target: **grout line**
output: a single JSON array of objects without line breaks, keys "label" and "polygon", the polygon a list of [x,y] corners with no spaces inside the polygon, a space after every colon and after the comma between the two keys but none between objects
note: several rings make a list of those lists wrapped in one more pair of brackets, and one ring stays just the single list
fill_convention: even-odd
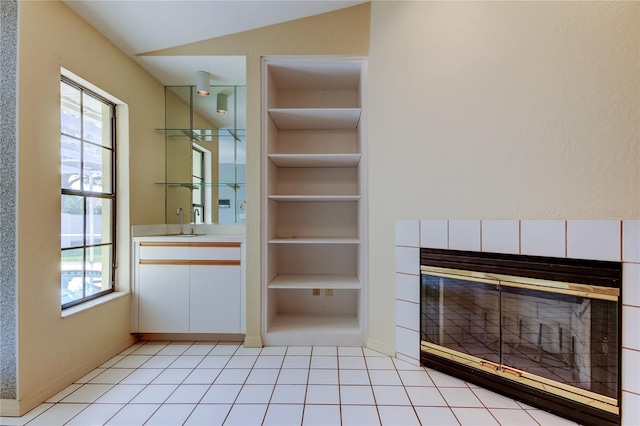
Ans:
[{"label": "grout line", "polygon": [[565,239],[564,248],[564,257],[567,258],[568,256],[568,220],[564,220],[564,241]]},{"label": "grout line", "polygon": [[518,220],[518,254],[522,254],[522,220]]}]

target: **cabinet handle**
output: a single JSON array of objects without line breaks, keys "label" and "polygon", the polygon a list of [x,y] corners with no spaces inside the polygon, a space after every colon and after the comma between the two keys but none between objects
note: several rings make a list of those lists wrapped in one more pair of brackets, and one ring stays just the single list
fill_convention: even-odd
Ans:
[{"label": "cabinet handle", "polygon": [[149,247],[201,247],[224,248],[240,248],[242,243],[236,242],[140,242],[139,245]]},{"label": "cabinet handle", "polygon": [[231,266],[238,266],[242,263],[241,262],[240,260],[191,260],[189,265],[210,265]]},{"label": "cabinet handle", "polygon": [[205,265],[228,266],[241,266],[241,260],[163,260],[165,259],[157,260],[139,260],[139,264],[144,265],[190,265],[201,266]]},{"label": "cabinet handle", "polygon": [[139,264],[142,265],[188,265],[190,264],[190,260],[139,260]]}]

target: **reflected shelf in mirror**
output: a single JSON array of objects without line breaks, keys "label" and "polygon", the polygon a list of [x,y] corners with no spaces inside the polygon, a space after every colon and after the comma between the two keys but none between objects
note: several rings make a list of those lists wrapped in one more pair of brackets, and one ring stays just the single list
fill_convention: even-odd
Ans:
[{"label": "reflected shelf in mirror", "polygon": [[189,142],[208,141],[212,141],[218,139],[232,139],[238,142],[243,142],[243,138],[246,138],[246,129],[190,129],[168,128],[164,128],[155,130],[166,133],[166,137],[170,139],[180,139],[185,138],[184,140]]},{"label": "reflected shelf in mirror", "polygon": [[246,183],[211,182],[197,183],[198,184],[187,182],[156,182],[157,185],[164,185],[168,187],[185,187],[191,189],[198,189],[201,187],[228,187],[234,189],[238,189],[246,186]]}]

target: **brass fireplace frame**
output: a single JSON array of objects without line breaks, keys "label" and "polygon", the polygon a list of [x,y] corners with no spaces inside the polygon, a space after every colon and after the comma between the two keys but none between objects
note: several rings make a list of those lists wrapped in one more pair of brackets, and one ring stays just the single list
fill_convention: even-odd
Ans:
[{"label": "brass fireplace frame", "polygon": [[[495,363],[421,340],[421,350],[477,369],[496,374],[504,378],[547,392],[553,393],[614,414],[619,414],[618,400],[532,374],[525,371]],[[617,302],[620,295],[620,290],[615,288],[593,286],[571,283],[522,277],[500,274],[478,272],[421,265],[421,273],[427,275],[478,282],[495,285],[555,293],[588,298]]]},{"label": "brass fireplace frame", "polygon": [[[620,419],[620,398],[614,398],[544,377],[506,365],[483,359],[423,340],[421,335],[421,361],[427,366],[438,369],[445,368],[450,369],[454,365],[460,365],[460,377],[467,381],[473,382],[476,376],[484,383],[491,381],[490,377],[507,381],[498,388],[515,390],[515,386],[523,386],[523,392],[528,395],[535,391],[556,396],[561,400],[569,400],[598,412],[605,412],[614,417],[606,420],[604,424],[615,418]],[[502,287],[539,291],[577,297],[621,303],[621,291],[619,287],[598,284],[609,278],[582,279],[582,283],[561,281],[552,279],[563,274],[549,274],[551,279],[545,278],[535,278],[498,273],[467,270],[448,267],[455,265],[456,260],[451,258],[460,254],[464,256],[470,252],[453,253],[449,250],[423,249],[435,260],[435,264],[441,263],[447,267],[427,265],[422,253],[420,271],[424,275],[469,281]],[[515,264],[525,258],[521,255],[507,258],[508,270],[519,267]],[[557,259],[541,258],[532,260],[545,265],[541,269],[547,269]],[[461,267],[474,267],[479,257],[477,253],[472,253],[476,258]],[[495,261],[484,269],[493,272],[501,259]],[[549,409],[559,414],[562,410],[557,406]],[[531,274],[546,277],[545,272]],[[530,262],[530,256],[523,262]],[[585,267],[590,268],[595,265],[590,264]],[[572,417],[577,420],[585,417]],[[579,263],[578,268],[584,267]],[[566,414],[570,418],[574,415]],[[585,424],[591,424],[588,420]]]},{"label": "brass fireplace frame", "polygon": [[549,292],[616,302],[619,298],[620,294],[620,290],[616,288],[604,287],[549,280],[538,279],[500,274],[470,271],[455,269],[421,265],[421,273],[430,275],[456,279],[462,279],[489,284],[501,285],[511,287]]}]

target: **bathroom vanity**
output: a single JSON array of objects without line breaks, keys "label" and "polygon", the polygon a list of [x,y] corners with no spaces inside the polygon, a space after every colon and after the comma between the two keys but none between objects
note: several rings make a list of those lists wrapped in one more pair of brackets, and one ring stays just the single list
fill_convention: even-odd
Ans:
[{"label": "bathroom vanity", "polygon": [[243,235],[194,235],[187,234],[134,237],[132,251],[132,333],[226,333],[237,334],[245,332],[245,281],[244,266],[245,240]]}]

